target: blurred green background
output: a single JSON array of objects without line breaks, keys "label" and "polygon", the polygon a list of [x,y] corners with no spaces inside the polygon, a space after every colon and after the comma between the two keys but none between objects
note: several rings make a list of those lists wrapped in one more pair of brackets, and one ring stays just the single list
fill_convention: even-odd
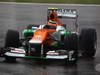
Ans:
[{"label": "blurred green background", "polygon": [[59,3],[72,4],[100,4],[100,0],[0,0],[2,2],[27,2],[40,3]]}]

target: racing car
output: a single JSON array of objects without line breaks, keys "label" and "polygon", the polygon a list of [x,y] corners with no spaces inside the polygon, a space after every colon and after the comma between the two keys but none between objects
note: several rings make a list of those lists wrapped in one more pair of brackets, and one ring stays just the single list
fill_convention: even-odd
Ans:
[{"label": "racing car", "polygon": [[[65,62],[71,62],[76,63],[78,58],[79,54],[84,57],[94,57],[96,52],[97,40],[97,35],[96,30],[92,28],[87,28],[81,29],[80,30],[77,22],[78,16],[78,14],[76,9],[70,9],[52,8],[48,8],[47,15],[47,23],[45,24],[36,25],[32,24],[28,25],[22,32],[24,37],[20,39],[19,36],[20,38],[19,32],[14,30],[8,30],[6,35],[5,42],[5,46],[0,53],[1,56],[5,57],[5,60],[8,61],[15,61],[17,57],[18,58],[31,58],[48,59],[58,59],[62,60],[63,59],[67,61]],[[64,21],[68,19],[74,20],[75,21],[71,24],[75,24],[71,27],[68,27],[68,24],[64,24],[62,21],[64,20],[62,19],[66,19]],[[74,27],[73,29],[71,28]]]}]

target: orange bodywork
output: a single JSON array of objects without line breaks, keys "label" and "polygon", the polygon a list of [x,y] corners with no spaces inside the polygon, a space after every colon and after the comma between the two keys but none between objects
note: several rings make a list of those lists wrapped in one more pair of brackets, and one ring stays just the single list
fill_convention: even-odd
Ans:
[{"label": "orange bodywork", "polygon": [[[41,43],[47,43],[46,39],[49,39],[50,35],[50,33],[52,33],[56,31],[55,29],[41,29],[37,30],[34,34],[34,38],[33,36],[32,40],[38,40],[43,42]],[[50,41],[47,42],[50,43]]]},{"label": "orange bodywork", "polygon": [[[53,41],[54,40],[50,39],[49,38],[53,37],[49,34],[53,34],[51,33],[56,32],[56,29],[47,29],[43,28],[45,29],[37,29],[35,33],[34,31],[34,37],[33,35],[32,40],[37,40],[41,41],[42,45],[43,43],[47,44],[46,43],[48,44],[49,42],[49,44],[53,42]],[[57,26],[58,25],[63,25],[60,20],[57,16],[57,12],[55,11],[53,11],[49,13],[48,16],[48,20],[47,25]],[[49,20],[55,21],[55,23],[49,22]],[[48,38],[49,40],[47,40]]]}]

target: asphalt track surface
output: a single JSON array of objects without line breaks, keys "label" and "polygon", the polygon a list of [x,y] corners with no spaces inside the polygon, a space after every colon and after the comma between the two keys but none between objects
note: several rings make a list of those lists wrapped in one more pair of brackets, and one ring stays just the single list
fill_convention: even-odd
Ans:
[{"label": "asphalt track surface", "polygon": [[[47,12],[46,12],[48,7],[66,8],[73,8],[78,10],[78,14],[79,16],[78,21],[80,29],[81,28],[89,27],[94,28],[97,30],[97,35],[98,39],[97,44],[97,51],[95,56],[96,57],[91,59],[87,58],[79,58],[77,65],[72,66],[70,65],[64,65],[66,64],[62,61],[51,61],[53,60],[45,61],[35,61],[32,59],[17,59],[17,62],[15,63],[8,63],[4,62],[4,58],[0,58],[0,75],[100,75],[100,38],[100,7],[99,5],[93,6],[95,5],[66,5],[60,4],[62,5],[48,4],[16,4],[10,3],[4,4],[6,3],[0,3],[0,47],[3,47],[4,45],[4,40],[6,33],[7,30],[10,29],[14,29],[19,31],[20,32],[22,31],[23,28],[29,24],[45,24],[46,22],[46,18]],[[20,35],[22,34],[21,32],[20,34]]]}]

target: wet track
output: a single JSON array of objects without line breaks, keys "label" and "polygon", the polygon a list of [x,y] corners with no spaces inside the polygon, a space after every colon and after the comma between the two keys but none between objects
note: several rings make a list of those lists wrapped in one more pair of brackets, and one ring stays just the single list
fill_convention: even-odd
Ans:
[{"label": "wet track", "polygon": [[82,6],[77,6],[71,5],[73,6],[67,5],[51,5],[45,4],[47,5],[41,4],[22,4],[8,4],[0,3],[0,47],[2,47],[4,46],[4,42],[5,34],[8,29],[15,29],[21,32],[24,27],[29,24],[42,24],[46,23],[46,15],[47,7],[51,7],[66,8],[73,8],[77,9],[79,13],[78,12],[79,16],[78,21],[80,29],[81,28],[88,27],[95,28],[97,31],[98,42],[97,51],[95,56],[96,57],[91,59],[87,58],[79,58],[77,65],[72,66],[70,65],[65,65],[65,62],[61,61],[57,62],[59,61],[47,60],[49,61],[35,61],[31,59],[17,59],[17,62],[15,63],[7,63],[3,61],[4,59],[5,58],[0,58],[0,75],[100,75],[100,41],[100,10],[100,6],[88,6],[80,5]]}]

